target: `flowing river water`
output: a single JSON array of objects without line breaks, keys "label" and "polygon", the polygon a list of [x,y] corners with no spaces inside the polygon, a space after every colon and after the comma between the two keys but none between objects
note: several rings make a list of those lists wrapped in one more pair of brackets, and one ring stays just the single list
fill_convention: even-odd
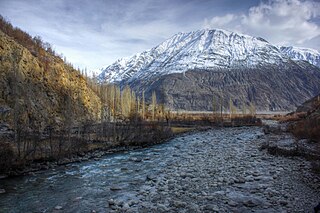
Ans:
[{"label": "flowing river water", "polygon": [[[28,176],[0,180],[0,187],[5,189],[6,193],[0,195],[0,212],[6,213],[29,212],[312,212],[313,208],[320,200],[319,178],[310,172],[310,163],[300,158],[287,158],[270,155],[264,151],[259,151],[259,147],[265,138],[261,127],[241,127],[239,128],[222,128],[182,135],[167,142],[159,145],[127,152],[106,155],[97,161],[90,161],[79,163],[74,163],[44,171],[40,171]],[[314,185],[307,184],[310,180]]]}]

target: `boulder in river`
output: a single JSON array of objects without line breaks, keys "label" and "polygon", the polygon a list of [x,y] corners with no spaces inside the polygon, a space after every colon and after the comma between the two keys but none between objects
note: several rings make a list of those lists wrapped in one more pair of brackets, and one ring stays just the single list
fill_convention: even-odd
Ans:
[{"label": "boulder in river", "polygon": [[143,160],[141,158],[133,157],[129,158],[130,161],[136,162],[140,162]]},{"label": "boulder in river", "polygon": [[64,208],[62,206],[58,205],[53,209],[58,210],[62,210]]},{"label": "boulder in river", "polygon": [[151,181],[156,182],[157,178],[157,176],[153,174],[149,174],[148,176],[147,174],[146,181]]},{"label": "boulder in river", "polygon": [[110,186],[110,188],[111,191],[116,191],[121,190],[121,187],[117,185],[114,185]]}]

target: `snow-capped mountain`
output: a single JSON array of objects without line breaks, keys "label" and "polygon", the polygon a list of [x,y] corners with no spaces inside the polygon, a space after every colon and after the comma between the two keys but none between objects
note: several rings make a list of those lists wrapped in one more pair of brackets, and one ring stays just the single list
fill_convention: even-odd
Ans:
[{"label": "snow-capped mountain", "polygon": [[303,60],[307,61],[312,64],[318,67],[320,67],[320,52],[316,50],[308,48],[295,47],[291,46],[285,47],[287,46],[280,46],[279,49],[281,52],[289,57],[294,60]]},{"label": "snow-capped mountain", "polygon": [[118,82],[122,80],[127,80],[131,81],[135,79],[148,78],[160,75],[165,75],[173,73],[181,73],[191,69],[204,69],[227,68],[242,68],[246,67],[253,68],[267,63],[272,64],[287,61],[288,58],[282,55],[277,48],[263,39],[224,30],[217,30],[202,30],[186,33],[179,33],[170,38],[159,45],[150,50],[139,53],[129,58],[124,58],[120,59],[111,65],[102,70],[100,76],[100,80],[110,82]]},{"label": "snow-capped mountain", "polygon": [[229,31],[214,29],[216,30],[200,30],[187,33],[179,33],[168,39],[159,45],[151,49],[127,58],[120,59],[103,70],[99,77],[100,82],[110,82],[122,85],[128,85],[139,94],[144,90],[146,99],[150,98],[153,91],[157,94],[158,101],[173,109],[196,110],[212,110],[212,97],[219,99],[227,110],[230,98],[239,109],[244,104],[248,105],[253,101],[259,111],[282,110],[294,110],[296,106],[320,92],[320,69],[303,60],[292,60],[290,55],[263,39]]}]

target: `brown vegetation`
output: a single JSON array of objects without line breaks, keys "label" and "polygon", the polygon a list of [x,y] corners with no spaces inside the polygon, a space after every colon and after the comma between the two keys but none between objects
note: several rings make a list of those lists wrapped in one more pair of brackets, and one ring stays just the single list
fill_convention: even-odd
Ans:
[{"label": "brown vegetation", "polygon": [[[297,138],[302,139],[309,139],[315,142],[320,142],[320,103],[319,96],[317,96],[317,97],[313,99],[311,105],[310,109],[306,112],[301,112],[295,113],[289,116],[294,116],[298,119],[289,126],[289,131],[293,133]],[[308,103],[310,102],[309,100]]]}]

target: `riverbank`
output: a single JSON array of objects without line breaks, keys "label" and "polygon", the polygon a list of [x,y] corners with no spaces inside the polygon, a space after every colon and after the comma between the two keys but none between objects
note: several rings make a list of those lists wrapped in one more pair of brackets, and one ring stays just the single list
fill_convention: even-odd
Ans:
[{"label": "riverbank", "polygon": [[7,213],[24,211],[69,212],[75,212],[80,209],[85,212],[220,212],[311,212],[313,207],[318,203],[320,189],[319,178],[312,173],[310,162],[298,157],[286,157],[270,155],[266,150],[258,150],[267,138],[262,127],[212,128],[206,131],[189,133],[173,138],[167,142],[146,148],[106,155],[97,161],[90,161],[70,164],[45,171],[36,172],[32,175],[9,179],[1,180],[1,185],[8,192],[1,195],[0,204],[2,211]]},{"label": "riverbank", "polygon": [[294,136],[289,128],[292,123],[288,122],[278,122],[270,120],[266,124],[264,128],[264,141],[261,145],[260,150],[265,150],[269,153],[276,156],[293,157],[300,157],[310,162],[312,166],[312,170],[316,173],[320,174],[320,146],[319,142],[308,139],[300,139]]},{"label": "riverbank", "polygon": [[0,169],[0,179],[15,176],[26,175],[41,170],[45,170],[70,163],[77,163],[92,160],[98,160],[103,156],[109,154],[137,149],[150,146],[161,143],[184,133],[196,131],[202,131],[210,128],[242,126],[261,126],[261,120],[251,116],[241,117],[235,117],[231,120],[226,119],[219,121],[212,117],[181,118],[170,121],[170,124],[165,122],[144,122],[122,123],[112,123],[98,124],[83,128],[87,131],[81,132],[77,127],[69,134],[62,132],[55,132],[51,128],[44,135],[29,135],[30,141],[26,140],[17,147],[29,147],[30,150],[23,152],[27,158],[23,157],[18,157],[18,151],[12,148],[13,142],[4,143],[8,149],[2,151],[4,155],[0,159],[0,168],[5,168],[5,173]]},{"label": "riverbank", "polygon": [[55,160],[55,159],[50,160],[46,159],[29,163],[25,165],[21,168],[14,169],[6,173],[0,174],[0,179],[19,176],[28,175],[32,175],[38,171],[52,169],[65,165],[73,163],[79,163],[88,161],[92,160],[97,161],[103,157],[107,155],[124,152],[127,152],[148,147],[153,146],[157,144],[163,143],[173,138],[178,136],[190,134],[200,131],[205,131],[211,127],[172,127],[172,134],[168,134],[166,138],[161,140],[155,141],[149,141],[149,143],[145,143],[142,145],[135,145],[135,143],[131,144],[129,143],[125,146],[121,145],[102,147],[94,148],[86,152],[77,153],[67,157]]}]

